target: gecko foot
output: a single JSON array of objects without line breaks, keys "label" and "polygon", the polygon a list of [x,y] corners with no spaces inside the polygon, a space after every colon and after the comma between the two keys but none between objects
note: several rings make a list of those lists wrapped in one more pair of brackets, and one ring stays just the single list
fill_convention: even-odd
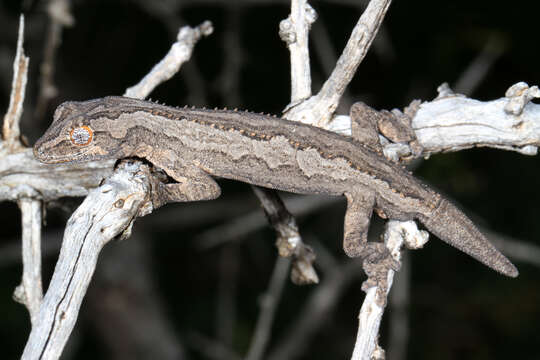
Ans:
[{"label": "gecko foot", "polygon": [[376,302],[379,307],[385,307],[388,288],[388,270],[398,271],[400,268],[400,262],[394,259],[389,251],[383,243],[368,243],[365,250],[363,258],[363,268],[368,278],[362,285],[362,289],[365,293],[370,287],[377,287]]}]

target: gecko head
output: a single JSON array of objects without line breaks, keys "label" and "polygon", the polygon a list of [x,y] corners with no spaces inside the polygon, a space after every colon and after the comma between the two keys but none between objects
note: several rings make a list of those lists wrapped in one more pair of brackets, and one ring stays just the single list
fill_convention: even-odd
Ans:
[{"label": "gecko head", "polygon": [[90,122],[91,117],[88,114],[98,111],[100,107],[106,107],[105,99],[98,99],[81,102],[66,102],[58,106],[54,114],[53,122],[49,128],[45,133],[36,143],[33,149],[35,157],[40,161],[46,163],[77,162],[116,158],[114,154],[118,151],[119,143],[107,135],[105,129],[97,129]]}]

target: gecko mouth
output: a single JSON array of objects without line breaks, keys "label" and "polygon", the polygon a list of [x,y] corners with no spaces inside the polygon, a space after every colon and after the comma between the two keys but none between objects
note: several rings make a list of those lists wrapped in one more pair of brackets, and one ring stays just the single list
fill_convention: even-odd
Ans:
[{"label": "gecko mouth", "polygon": [[56,157],[54,158],[42,150],[38,148],[34,147],[33,152],[36,159],[43,163],[51,164],[58,163],[66,162],[69,160],[65,159]]},{"label": "gecko mouth", "polygon": [[36,159],[43,163],[52,164],[70,162],[76,162],[83,161],[84,154],[71,154],[67,155],[55,154],[51,153],[49,150],[45,149],[37,144],[33,149],[33,154]]},{"label": "gecko mouth", "polygon": [[50,159],[42,148],[36,144],[33,148],[33,153],[35,158],[41,162],[49,163]]}]

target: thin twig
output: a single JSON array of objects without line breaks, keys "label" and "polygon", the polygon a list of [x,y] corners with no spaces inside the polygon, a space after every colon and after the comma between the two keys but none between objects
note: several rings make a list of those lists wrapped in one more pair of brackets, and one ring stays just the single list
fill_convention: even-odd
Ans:
[{"label": "thin twig", "polygon": [[188,60],[191,56],[194,46],[201,37],[210,35],[213,31],[212,22],[206,21],[194,28],[187,26],[181,28],[178,33],[176,42],[172,45],[170,50],[166,56],[157,64],[150,71],[139,83],[127,89],[124,96],[142,99],[147,97],[153,90],[156,86],[169,79],[178,72],[182,64]]},{"label": "thin twig", "polygon": [[380,26],[390,4],[392,0],[371,0],[368,6],[360,18],[353,31],[342,54],[338,60],[335,68],[330,77],[326,80],[318,94],[299,104],[292,103],[290,107],[285,114],[286,118],[326,128],[330,124],[331,118],[345,90],[355,73],[357,68],[365,56]]},{"label": "thin twig", "polygon": [[[316,283],[319,279],[312,265],[316,257],[311,249],[303,243],[295,219],[286,208],[276,191],[271,189],[264,189],[256,186],[252,187],[273,227],[278,234],[277,246],[280,256],[293,256],[293,270],[291,274],[292,281],[298,284]],[[311,79],[309,63],[308,38],[309,27],[316,17],[316,12],[308,5],[306,0],[291,0],[291,15],[280,23],[279,33],[282,40],[286,42],[291,53],[291,74],[292,88],[291,98],[298,101],[310,95]],[[255,337],[251,343],[259,342]]]},{"label": "thin twig", "polygon": [[41,269],[41,234],[42,212],[42,204],[40,200],[36,200],[38,194],[32,189],[28,189],[34,194],[29,194],[30,196],[22,198],[18,202],[22,215],[22,250],[23,268],[22,283],[15,289],[14,296],[15,300],[25,305],[30,314],[31,323],[34,324],[36,320],[43,296]]},{"label": "thin twig", "polygon": [[[155,19],[164,23],[170,33],[176,33],[180,23],[185,23],[180,14],[182,13],[182,8],[190,5],[185,1],[169,0],[151,1],[143,0],[137,0],[133,2],[140,7],[144,11],[151,15]],[[204,82],[199,70],[194,62],[189,62],[184,65],[186,68],[183,77],[188,89],[188,99],[187,103],[195,105],[197,101],[204,99]],[[229,5],[234,6],[237,2],[229,2],[224,5]],[[201,103],[204,104],[203,100]]]},{"label": "thin twig", "polygon": [[291,214],[275,190],[253,186],[253,191],[259,199],[267,217],[271,225],[276,231],[278,235],[276,246],[281,257],[293,257],[293,263],[291,277],[292,281],[297,284],[312,284],[318,282],[318,277],[313,265],[315,256],[311,248],[303,243],[295,218]]},{"label": "thin twig", "polygon": [[[337,62],[336,66],[318,94],[306,100],[307,96],[300,97],[306,101],[298,103],[299,98],[292,94],[292,101],[284,113],[286,118],[318,126],[323,127],[330,125],[331,116],[334,112],[348,84],[354,75],[358,66],[365,56],[383,20],[391,0],[371,0],[354,29],[342,54]],[[359,359],[357,355],[361,353],[371,355],[375,346],[375,341],[380,320],[382,316],[382,309],[380,309],[380,317],[370,318],[376,321],[370,326],[376,333],[365,331],[362,320],[358,331],[357,344],[353,353],[353,359]],[[365,309],[379,306],[372,301],[384,301],[380,298],[383,291],[377,287],[373,287],[368,290],[361,312],[361,318],[366,316]],[[309,69],[309,60],[304,59],[301,55],[296,54],[298,60],[308,63],[303,67]],[[296,39],[289,34],[288,44]],[[310,76],[301,72],[299,78]],[[282,30],[283,26],[280,26],[280,34],[283,40]],[[389,280],[387,290],[391,285],[391,280]],[[391,278],[391,270],[387,276]],[[398,249],[396,257],[400,256]],[[291,57],[295,55],[291,51]],[[376,296],[369,293],[378,294]]]},{"label": "thin twig", "polygon": [[[275,190],[261,188],[254,186],[252,187],[272,225],[278,234],[277,246],[280,256],[293,256],[293,270],[291,274],[292,281],[298,284],[318,283],[318,277],[312,265],[315,259],[313,251],[307,246],[303,242],[294,218],[287,209]],[[289,17],[281,22],[279,32],[281,39],[286,42],[291,53],[291,100],[299,101],[311,95],[311,78],[309,62],[308,39],[309,28],[316,18],[316,14],[305,0],[291,0],[291,13]],[[257,339],[251,342],[256,343]]]},{"label": "thin twig", "polygon": [[[359,316],[359,326],[355,345],[351,359],[353,360],[368,359],[372,356],[373,351],[377,348],[377,341],[381,319],[385,308],[379,306],[381,296],[386,296],[392,285],[394,275],[394,271],[390,269],[387,273],[387,283],[386,294],[380,294],[380,290],[377,286],[367,289],[365,298]],[[428,236],[427,231],[419,231],[414,221],[401,222],[392,220],[387,222],[384,237],[384,242],[395,260],[400,261],[401,257],[401,247],[404,242],[410,248],[417,248],[421,247],[427,242]]]},{"label": "thin twig", "polygon": [[[31,323],[35,323],[42,296],[41,257],[41,201],[37,200],[39,196],[39,192],[26,183],[17,186],[13,183],[8,185],[8,191],[18,202],[22,215],[22,253],[23,267],[22,282],[14,291],[14,299],[24,305],[29,311]],[[3,136],[4,142],[0,143],[0,153],[3,153],[5,158],[20,156],[24,150],[20,137],[20,121],[22,113],[26,87],[29,58],[24,55],[24,18],[21,14],[19,25],[19,29],[16,55],[13,66],[14,72],[9,108],[4,118],[3,129]],[[1,194],[4,189],[0,189]]]},{"label": "thin twig", "polygon": [[308,98],[311,94],[311,80],[310,65],[308,45],[308,35],[311,25],[316,19],[317,15],[313,8],[307,3],[307,0],[291,0],[291,12],[288,18],[280,22],[279,29],[280,38],[286,43],[290,52],[291,68],[291,104],[295,104]]},{"label": "thin twig", "polygon": [[13,65],[13,69],[14,73],[12,83],[12,88],[8,110],[4,117],[2,136],[4,143],[0,149],[0,153],[13,153],[22,149],[22,145],[20,141],[20,121],[22,113],[26,87],[29,58],[24,55],[24,50],[23,46],[24,38],[24,16],[20,15],[16,56]]}]

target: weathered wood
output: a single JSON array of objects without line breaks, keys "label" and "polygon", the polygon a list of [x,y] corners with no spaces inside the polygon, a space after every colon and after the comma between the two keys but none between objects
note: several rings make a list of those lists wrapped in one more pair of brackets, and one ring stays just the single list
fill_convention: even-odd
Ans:
[{"label": "weathered wood", "polygon": [[104,245],[116,237],[128,236],[133,222],[137,216],[145,215],[152,209],[149,197],[152,176],[148,167],[140,162],[132,162],[124,161],[117,169],[101,186],[90,191],[87,197],[69,219],[65,231],[62,248],[49,287],[39,310],[38,319],[34,324],[21,359],[58,359],[77,320],[78,312],[95,269],[99,254]]}]

